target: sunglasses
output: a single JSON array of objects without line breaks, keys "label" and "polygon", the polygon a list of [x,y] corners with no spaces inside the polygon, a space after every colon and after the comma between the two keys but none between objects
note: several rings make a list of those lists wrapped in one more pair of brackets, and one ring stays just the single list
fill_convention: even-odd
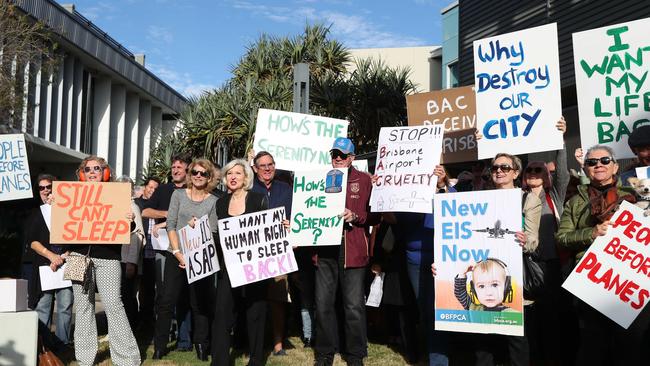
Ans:
[{"label": "sunglasses", "polygon": [[102,168],[101,166],[95,166],[89,167],[87,166],[83,169],[85,173],[95,172],[99,172],[103,169]]},{"label": "sunglasses", "polygon": [[492,173],[495,173],[500,169],[502,172],[507,173],[513,170],[513,169],[510,165],[506,164],[502,164],[498,165],[492,165],[490,169]]},{"label": "sunglasses", "polygon": [[47,189],[48,190],[52,190],[52,184],[48,184],[50,185],[40,186],[39,184],[39,191],[43,191]]},{"label": "sunglasses", "polygon": [[330,154],[333,160],[339,157],[344,160],[347,159],[350,154],[346,154],[338,150],[333,150]]},{"label": "sunglasses", "polygon": [[195,176],[200,175],[205,178],[206,178],[210,177],[210,173],[209,173],[206,171],[200,171],[192,169],[191,172],[192,176]]},{"label": "sunglasses", "polygon": [[606,156],[605,157],[597,158],[593,158],[585,159],[584,163],[585,163],[586,166],[592,167],[596,166],[599,162],[603,165],[608,165],[613,162],[615,162],[615,161],[612,157]]},{"label": "sunglasses", "polygon": [[527,167],[525,171],[525,172],[529,174],[531,173],[535,174],[539,174],[543,172],[543,169],[540,167]]},{"label": "sunglasses", "polygon": [[262,169],[264,170],[273,168],[275,165],[275,163],[271,163],[267,164],[263,164],[257,166],[259,167],[257,168]]}]

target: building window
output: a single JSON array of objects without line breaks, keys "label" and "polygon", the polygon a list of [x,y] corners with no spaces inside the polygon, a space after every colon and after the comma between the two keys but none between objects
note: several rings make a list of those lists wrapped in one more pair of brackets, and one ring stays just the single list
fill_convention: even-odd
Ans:
[{"label": "building window", "polygon": [[459,76],[458,63],[459,62],[455,61],[454,62],[447,65],[447,75],[446,86],[447,88],[451,88],[458,87],[459,85]]}]

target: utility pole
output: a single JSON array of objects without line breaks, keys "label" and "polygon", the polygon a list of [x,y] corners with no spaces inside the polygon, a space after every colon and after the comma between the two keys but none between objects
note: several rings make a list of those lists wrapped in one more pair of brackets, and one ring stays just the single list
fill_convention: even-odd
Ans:
[{"label": "utility pole", "polygon": [[307,114],[309,114],[309,64],[303,63],[293,64],[293,112]]}]

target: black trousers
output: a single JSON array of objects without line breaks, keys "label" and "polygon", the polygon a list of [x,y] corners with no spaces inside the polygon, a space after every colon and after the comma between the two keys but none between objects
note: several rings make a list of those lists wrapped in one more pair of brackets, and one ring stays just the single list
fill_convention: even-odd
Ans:
[{"label": "black trousers", "polygon": [[349,358],[362,359],[367,356],[366,310],[364,302],[366,267],[343,269],[343,261],[339,258],[319,257],[315,273],[316,332],[315,337],[315,349],[317,357],[333,357],[339,344],[338,335],[338,325],[335,304],[338,286],[340,286],[342,299],[344,317],[345,353]]},{"label": "black trousers", "polygon": [[205,345],[209,344],[209,326],[212,313],[210,305],[214,300],[214,278],[210,276],[197,281],[189,285],[187,283],[186,271],[178,266],[180,262],[169,252],[166,256],[163,287],[158,308],[158,318],[156,322],[154,344],[155,350],[165,350],[168,340],[172,317],[176,308],[176,319],[184,319],[188,310],[183,300],[187,300],[189,292],[189,302],[192,312],[192,343]]},{"label": "black trousers", "polygon": [[217,274],[217,289],[215,315],[212,325],[211,366],[230,365],[231,331],[237,322],[237,318],[245,312],[250,358],[248,365],[253,366],[264,365],[264,354],[263,350],[267,307],[266,294],[267,282],[263,281],[235,288],[232,288],[225,265],[221,264],[221,269]]},{"label": "black trousers", "polygon": [[650,309],[646,306],[627,330],[623,328],[592,307],[580,300],[576,300],[578,315],[580,322],[580,344],[577,356],[576,366],[586,365],[593,366],[604,365],[639,366],[648,364],[648,349],[643,340],[650,324]]},{"label": "black trousers", "polygon": [[152,322],[155,318],[154,310],[154,306],[156,294],[156,277],[155,258],[143,258],[142,265],[142,274],[140,278],[138,297],[139,303],[139,316],[141,321],[148,321]]},{"label": "black trousers", "polygon": [[[493,366],[497,364],[497,356],[504,352],[507,355],[511,366],[530,366],[530,356],[529,345],[527,335],[527,327],[525,327],[524,336],[510,336],[490,334],[473,334],[475,345],[476,366]],[[532,316],[532,308],[529,306],[524,306],[524,320]]]},{"label": "black trousers", "polygon": [[138,282],[137,267],[136,268],[136,275],[132,278],[128,279],[126,276],[126,263],[121,263],[122,270],[121,289],[121,294],[122,300],[129,324],[132,329],[137,325],[139,317],[138,316],[138,307],[136,290]]}]

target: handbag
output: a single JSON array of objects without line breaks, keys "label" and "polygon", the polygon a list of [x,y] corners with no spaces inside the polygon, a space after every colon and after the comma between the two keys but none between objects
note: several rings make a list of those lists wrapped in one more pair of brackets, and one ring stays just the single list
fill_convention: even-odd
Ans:
[{"label": "handbag", "polygon": [[41,343],[41,348],[38,355],[38,366],[64,366],[64,363],[50,350],[46,346]]},{"label": "handbag", "polygon": [[90,289],[93,280],[94,268],[94,264],[89,256],[91,248],[90,246],[86,255],[82,255],[77,253],[72,252],[66,259],[66,268],[64,272],[64,279],[78,282],[82,282],[83,288],[83,293],[86,294]]},{"label": "handbag", "polygon": [[533,300],[544,291],[544,272],[540,264],[533,259],[532,255],[528,253],[523,253],[523,278],[524,298]]}]

